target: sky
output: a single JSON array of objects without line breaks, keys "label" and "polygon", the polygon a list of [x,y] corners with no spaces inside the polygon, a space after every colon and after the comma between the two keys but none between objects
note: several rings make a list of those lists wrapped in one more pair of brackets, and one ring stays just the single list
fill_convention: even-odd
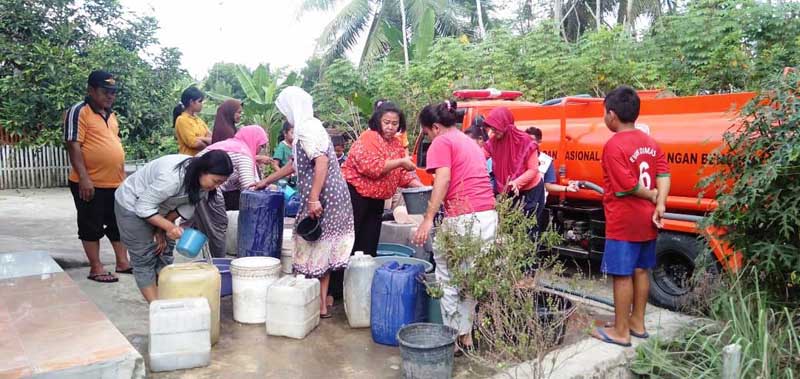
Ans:
[{"label": "sky", "polygon": [[339,1],[337,9],[327,12],[309,12],[299,15],[301,0],[120,0],[122,5],[138,14],[154,16],[158,20],[160,28],[157,34],[161,47],[176,47],[183,53],[182,65],[196,79],[204,78],[209,68],[216,62],[239,63],[254,69],[259,63],[268,63],[273,67],[287,67],[298,71],[314,53],[317,38],[345,2]]}]

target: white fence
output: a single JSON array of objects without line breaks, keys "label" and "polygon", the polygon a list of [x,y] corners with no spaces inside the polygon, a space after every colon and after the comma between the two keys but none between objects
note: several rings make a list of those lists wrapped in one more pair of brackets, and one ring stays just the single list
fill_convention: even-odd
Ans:
[{"label": "white fence", "polygon": [[64,147],[49,145],[38,147],[21,147],[9,145],[0,145],[0,189],[45,188],[67,186],[70,167],[68,155]]}]

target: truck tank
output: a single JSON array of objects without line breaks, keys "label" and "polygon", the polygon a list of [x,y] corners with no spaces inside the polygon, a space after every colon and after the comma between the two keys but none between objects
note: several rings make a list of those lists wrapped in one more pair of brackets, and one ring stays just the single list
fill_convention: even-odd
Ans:
[{"label": "truck tank", "polygon": [[[752,92],[732,94],[665,98],[660,99],[643,97],[637,127],[644,127],[657,142],[667,157],[672,179],[667,208],[675,211],[700,213],[713,209],[714,192],[707,190],[702,193],[703,197],[699,198],[701,191],[697,186],[699,180],[714,171],[713,166],[703,168],[710,161],[713,152],[721,146],[723,134],[736,124],[740,109],[755,96]],[[600,160],[604,144],[612,135],[603,122],[604,109],[602,99],[592,98],[567,98],[558,105],[548,106],[512,108],[518,129],[525,130],[533,125],[543,130],[543,138],[540,148],[544,152],[553,157],[557,176],[565,180],[585,180],[601,185],[603,180]],[[601,201],[600,195],[591,190],[583,190],[577,193],[564,194],[567,199]],[[565,122],[565,138],[561,139],[562,122]],[[479,114],[484,114],[483,109],[474,109]]]}]

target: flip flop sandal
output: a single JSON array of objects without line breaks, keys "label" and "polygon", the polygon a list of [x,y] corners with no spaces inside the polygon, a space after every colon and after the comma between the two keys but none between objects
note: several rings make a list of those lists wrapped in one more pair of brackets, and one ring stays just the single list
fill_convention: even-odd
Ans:
[{"label": "flip flop sandal", "polygon": [[101,283],[111,283],[118,282],[119,279],[111,274],[111,272],[106,272],[108,273],[96,274],[87,276],[87,279]]},{"label": "flip flop sandal", "polygon": [[324,314],[321,313],[320,316],[321,319],[325,319],[332,318],[332,314],[329,312]]},{"label": "flip flop sandal", "polygon": [[[631,336],[642,339],[646,339],[650,337],[649,333],[647,332],[646,331],[640,334],[629,328],[629,332]],[[605,329],[606,328],[612,328],[614,327],[614,323],[609,322],[604,324]]]},{"label": "flip flop sandal", "polygon": [[624,347],[629,347],[633,345],[629,342],[625,343],[614,340],[609,336],[606,333],[603,328],[597,327],[595,330],[599,336],[595,335],[596,334],[591,334],[592,337],[606,343],[612,344]]},{"label": "flip flop sandal", "polygon": [[127,269],[123,270],[115,270],[116,273],[123,274],[133,274],[132,266]]}]

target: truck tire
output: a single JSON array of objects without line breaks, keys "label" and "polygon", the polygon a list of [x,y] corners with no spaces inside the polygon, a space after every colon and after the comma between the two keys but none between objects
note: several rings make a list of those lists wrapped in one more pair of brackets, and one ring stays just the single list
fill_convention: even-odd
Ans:
[{"label": "truck tire", "polygon": [[[652,304],[672,310],[679,310],[685,306],[689,299],[689,295],[693,289],[691,281],[695,270],[698,264],[704,264],[697,260],[703,249],[700,241],[693,235],[670,232],[662,232],[658,235],[656,250],[656,267],[649,272],[650,284],[649,299]],[[706,265],[708,272],[715,275],[720,271],[715,263]]]}]

